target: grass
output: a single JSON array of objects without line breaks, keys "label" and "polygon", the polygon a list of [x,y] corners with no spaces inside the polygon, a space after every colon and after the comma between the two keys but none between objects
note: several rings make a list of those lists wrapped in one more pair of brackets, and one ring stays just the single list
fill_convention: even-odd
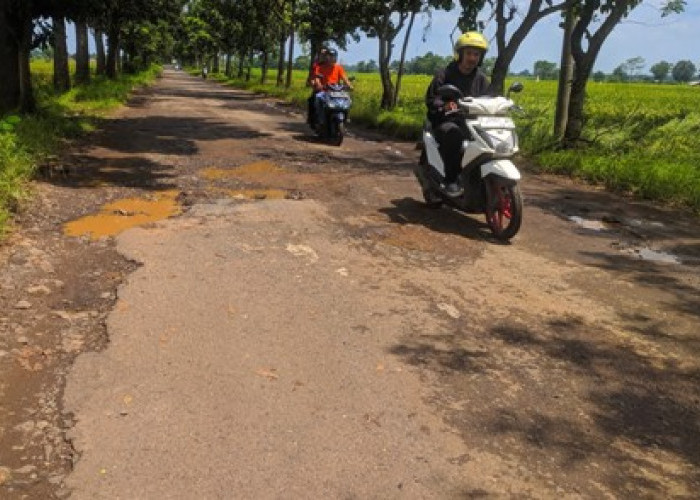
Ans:
[{"label": "grass", "polygon": [[0,118],[0,237],[6,232],[12,213],[17,210],[21,202],[28,194],[28,181],[33,176],[37,165],[58,154],[70,140],[94,129],[97,120],[126,101],[131,91],[136,87],[148,84],[157,77],[160,68],[155,66],[139,74],[122,76],[115,81],[98,77],[89,84],[76,87],[67,92],[57,95],[52,91],[52,63],[44,61],[32,61],[32,77],[38,104],[38,112],[29,116],[8,115]]},{"label": "grass", "polygon": [[[632,194],[639,197],[685,207],[700,214],[700,151],[697,138],[700,134],[700,88],[683,85],[608,83],[589,82],[586,109],[585,141],[579,149],[563,150],[558,148],[552,134],[555,108],[556,81],[524,81],[525,90],[514,98],[526,111],[515,118],[518,125],[522,152],[539,171],[568,175],[606,186],[610,190]],[[384,130],[387,134],[404,139],[418,139],[425,115],[424,94],[431,79],[427,76],[408,75],[403,78],[399,106],[393,111],[380,110],[382,88],[378,74],[357,74],[351,114],[353,121]],[[254,70],[251,81],[215,74],[210,76],[227,84],[291,101],[305,109],[309,90],[305,85],[306,71],[294,71],[291,89],[276,87],[276,72],[271,70],[266,85],[260,84],[260,73]]]}]

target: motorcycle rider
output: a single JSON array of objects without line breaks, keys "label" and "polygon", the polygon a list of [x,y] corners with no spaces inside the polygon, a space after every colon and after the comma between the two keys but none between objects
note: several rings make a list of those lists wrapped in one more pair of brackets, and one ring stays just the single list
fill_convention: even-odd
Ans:
[{"label": "motorcycle rider", "polygon": [[322,86],[318,80],[315,75],[319,74],[319,63],[321,59],[327,57],[327,53],[328,49],[325,47],[321,47],[318,54],[313,61],[309,73],[307,80],[306,85],[312,87],[312,92],[307,101],[308,105],[307,118],[307,124],[313,128],[315,123],[315,99],[316,93],[322,91]]},{"label": "motorcycle rider", "polygon": [[468,132],[464,122],[464,115],[458,112],[457,102],[452,101],[444,102],[436,91],[443,85],[450,84],[460,89],[464,96],[478,97],[490,94],[490,83],[486,75],[480,68],[488,47],[488,41],[480,32],[471,31],[463,34],[458,38],[454,46],[454,61],[450,62],[447,67],[437,72],[427,90],[425,99],[428,110],[427,116],[432,125],[435,138],[440,145],[440,152],[445,164],[445,192],[450,196],[460,196],[463,192],[463,188],[458,182],[461,169],[462,145],[464,140],[468,138]]},{"label": "motorcycle rider", "polygon": [[347,76],[343,67],[337,61],[337,51],[325,47],[320,50],[318,64],[313,65],[309,79],[309,83],[312,87],[313,91],[313,108],[315,112],[315,120],[319,125],[323,125],[325,120],[323,109],[323,101],[325,97],[325,89],[328,85],[342,83],[352,90],[353,88]]}]

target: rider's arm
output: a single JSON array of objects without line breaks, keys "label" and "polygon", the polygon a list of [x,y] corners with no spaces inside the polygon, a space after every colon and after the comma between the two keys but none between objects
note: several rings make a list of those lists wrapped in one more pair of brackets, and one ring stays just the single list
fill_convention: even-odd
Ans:
[{"label": "rider's arm", "polygon": [[309,75],[306,82],[307,86],[315,86],[317,78],[316,75],[319,73],[318,64],[314,63],[311,68],[309,72]]},{"label": "rider's arm", "polygon": [[351,89],[352,91],[353,87],[350,81],[347,76],[343,67],[339,65],[339,80],[350,89]]},{"label": "rider's arm", "polygon": [[442,114],[445,103],[437,92],[438,88],[443,85],[445,76],[444,71],[439,71],[434,77],[429,86],[426,92],[425,100],[428,111],[428,117],[432,119]]}]

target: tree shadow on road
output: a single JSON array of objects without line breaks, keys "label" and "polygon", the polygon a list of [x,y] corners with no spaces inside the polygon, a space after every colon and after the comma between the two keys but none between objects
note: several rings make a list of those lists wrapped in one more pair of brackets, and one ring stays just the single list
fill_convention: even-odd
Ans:
[{"label": "tree shadow on road", "polygon": [[112,158],[102,158],[78,154],[71,156],[70,161],[62,165],[57,170],[50,166],[44,166],[39,169],[38,176],[42,181],[59,186],[79,189],[109,186],[129,187],[150,190],[176,189],[175,180],[177,176],[170,166],[154,162],[140,156],[135,156]]},{"label": "tree shadow on road", "polygon": [[627,255],[623,255],[589,252],[581,252],[581,254],[591,258],[595,265],[603,269],[610,271],[644,287],[660,290],[672,297],[673,301],[668,301],[664,306],[695,318],[700,318],[700,289],[682,280],[678,273],[683,272],[672,265],[649,262]]},{"label": "tree shadow on road", "polygon": [[168,116],[150,116],[141,118],[119,118],[107,120],[100,126],[100,130],[90,135],[90,143],[95,146],[119,153],[147,153],[169,155],[195,155],[198,151],[196,141],[212,141],[226,139],[255,139],[270,136],[246,127],[204,118],[180,118]]},{"label": "tree shadow on road", "polygon": [[[700,486],[700,370],[696,367],[686,367],[669,357],[661,356],[645,341],[615,339],[613,332],[588,325],[577,319],[550,320],[538,333],[523,326],[504,323],[493,328],[490,333],[510,347],[521,350],[524,358],[533,355],[544,360],[543,366],[555,376],[542,375],[549,381],[538,398],[523,398],[513,405],[494,409],[485,413],[492,435],[517,439],[519,452],[527,453],[529,459],[540,455],[542,460],[554,456],[562,470],[580,470],[594,463],[601,465],[606,486],[623,495],[664,495],[680,486],[695,492]],[[584,475],[580,479],[586,482],[593,478]]]},{"label": "tree shadow on road", "polygon": [[625,324],[612,328],[574,316],[523,321],[522,316],[515,320],[503,320],[481,330],[454,323],[444,334],[428,335],[419,327],[389,351],[407,364],[433,374],[433,391],[427,399],[441,411],[447,423],[462,435],[473,459],[483,452],[500,457],[514,476],[531,484],[551,485],[551,490],[531,490],[544,497],[563,491],[591,498],[607,495],[631,498],[676,496],[691,498],[700,488],[700,369],[695,358],[678,357],[642,336],[618,333]]}]

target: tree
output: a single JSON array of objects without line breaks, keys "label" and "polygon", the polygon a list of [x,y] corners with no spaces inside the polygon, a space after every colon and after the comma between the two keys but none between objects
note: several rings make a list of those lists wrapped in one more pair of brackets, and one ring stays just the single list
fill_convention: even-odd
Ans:
[{"label": "tree", "polygon": [[535,77],[544,80],[552,80],[558,78],[558,69],[556,63],[543,60],[539,60],[534,63],[534,69],[533,73]]},{"label": "tree", "polygon": [[691,61],[687,60],[682,60],[675,64],[672,70],[672,76],[675,81],[680,82],[689,82],[694,76],[696,72],[696,67]]},{"label": "tree", "polygon": [[[375,0],[364,2],[362,27],[363,31],[371,38],[377,38],[379,46],[379,56],[378,60],[380,76],[382,84],[382,96],[380,105],[384,109],[390,109],[396,105],[396,90],[390,74],[390,66],[395,38],[403,28],[407,20],[413,19],[417,12],[433,9],[442,9],[446,10],[452,7],[452,0],[398,0],[384,1]],[[404,46],[407,42],[405,39]]]},{"label": "tree", "polygon": [[76,84],[87,84],[90,80],[90,70],[89,63],[90,61],[88,39],[88,26],[84,21],[76,20],[75,23],[76,45],[76,71],[75,78]]},{"label": "tree", "polygon": [[593,73],[592,77],[595,82],[604,82],[606,79],[606,74],[602,71],[597,71]]},{"label": "tree", "polygon": [[[488,0],[495,12],[496,26],[496,41],[498,52],[491,77],[491,88],[495,93],[502,94],[504,90],[504,84],[510,65],[520,46],[537,22],[550,15],[571,7],[577,0],[532,0],[528,2],[527,10],[523,13],[517,2],[510,0]],[[508,40],[507,30],[509,25],[516,19],[520,19],[520,23]]]},{"label": "tree", "polygon": [[100,76],[106,74],[106,55],[104,41],[104,32],[98,28],[93,28],[93,35],[95,43],[96,53],[96,75]]},{"label": "tree", "polygon": [[51,36],[54,48],[53,87],[58,92],[66,92],[70,87],[70,80],[68,56],[66,38],[66,33],[65,18],[61,15],[54,15],[53,20],[53,32]]},{"label": "tree", "polygon": [[[578,16],[572,34],[571,43],[572,53],[575,63],[575,73],[572,83],[567,124],[564,136],[562,140],[563,145],[569,147],[575,145],[581,138],[584,122],[584,106],[586,90],[586,86],[595,62],[604,42],[621,20],[640,4],[642,0],[578,0],[573,7]],[[685,0],[667,0],[662,9],[662,15],[683,11]]]},{"label": "tree", "polygon": [[[134,25],[135,23],[146,22],[154,24],[161,20],[167,20],[169,25],[174,25],[177,18],[182,10],[184,0],[103,0],[98,3],[93,3],[95,11],[96,26],[105,31],[108,42],[105,73],[110,78],[115,78],[117,74],[119,53],[125,38],[136,37],[142,34]],[[132,60],[139,54],[132,53],[142,48],[132,40],[125,40],[131,52],[126,56]]]},{"label": "tree", "polygon": [[642,57],[638,56],[637,57],[631,58],[625,61],[624,65],[627,73],[634,79],[639,77],[646,63]]},{"label": "tree", "polygon": [[18,49],[16,37],[11,35],[9,12],[4,3],[0,7],[0,115],[14,109],[19,103],[20,90],[19,81],[19,70]]},{"label": "tree", "polygon": [[665,61],[661,61],[651,66],[650,70],[655,80],[662,82],[666,80],[670,71],[671,71],[672,66],[669,62]]},{"label": "tree", "polygon": [[357,72],[362,73],[373,73],[378,71],[378,66],[375,60],[370,60],[366,62],[361,60],[356,66],[357,68]]},{"label": "tree", "polygon": [[613,70],[612,75],[612,80],[619,82],[625,82],[629,80],[629,76],[626,67],[624,63],[619,65]]}]

